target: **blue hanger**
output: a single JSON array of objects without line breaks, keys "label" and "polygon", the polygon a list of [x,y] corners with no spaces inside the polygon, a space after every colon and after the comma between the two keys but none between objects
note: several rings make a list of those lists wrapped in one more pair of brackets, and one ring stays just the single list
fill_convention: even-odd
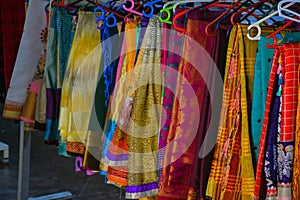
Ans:
[{"label": "blue hanger", "polygon": [[143,5],[144,8],[149,7],[150,7],[150,12],[151,13],[147,14],[144,9],[142,12],[145,17],[152,18],[154,13],[154,6],[158,8],[162,8],[162,5],[154,5],[160,2],[162,1],[160,0],[153,0],[155,1],[148,2]]}]

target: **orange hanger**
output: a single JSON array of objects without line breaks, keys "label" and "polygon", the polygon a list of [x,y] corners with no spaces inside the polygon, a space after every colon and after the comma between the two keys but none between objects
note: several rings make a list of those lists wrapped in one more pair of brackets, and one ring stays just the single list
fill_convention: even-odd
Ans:
[{"label": "orange hanger", "polygon": [[[231,17],[231,21],[230,19],[232,25],[235,25],[236,23],[235,21],[234,23],[235,16],[241,14],[242,12],[246,12],[248,13],[252,12],[249,10],[255,7],[259,6],[265,3],[266,2],[268,2],[268,0],[264,0],[257,3],[253,4],[252,5],[247,7],[248,8],[242,8],[237,12],[233,13]],[[260,18],[259,16],[253,13],[251,13],[252,16],[258,19]],[[264,23],[265,25],[269,25],[265,22]]]},{"label": "orange hanger", "polygon": [[228,13],[230,12],[230,10],[235,8],[239,6],[240,4],[240,0],[238,1],[233,5],[231,6],[224,12],[214,20],[207,25],[205,29],[205,31],[206,35],[212,37],[216,36],[216,34],[214,33],[209,32],[211,31],[211,27],[213,26],[217,26],[215,24],[221,19]]},{"label": "orange hanger", "polygon": [[273,38],[273,43],[271,45],[267,43],[266,46],[268,48],[276,48],[277,46],[277,39],[276,34],[280,33],[283,30],[292,24],[293,24],[294,21],[291,20],[284,25],[279,28],[279,29],[272,33],[267,36],[267,39]]},{"label": "orange hanger", "polygon": [[183,16],[192,11],[203,8],[218,7],[229,7],[227,8],[231,7],[230,5],[222,4],[218,3],[218,1],[213,1],[208,3],[203,6],[195,7],[194,8],[190,8],[181,12],[177,14],[173,17],[173,22],[174,28],[175,30],[180,32],[184,34],[185,32],[186,34],[186,29],[178,26],[177,25],[176,23],[178,19],[179,18]]}]

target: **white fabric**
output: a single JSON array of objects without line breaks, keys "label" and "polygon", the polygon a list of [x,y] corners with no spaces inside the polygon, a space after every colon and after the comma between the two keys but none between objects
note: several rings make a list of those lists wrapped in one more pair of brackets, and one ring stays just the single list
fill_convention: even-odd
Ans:
[{"label": "white fabric", "polygon": [[24,28],[19,48],[18,53],[13,72],[11,80],[6,99],[6,102],[13,102],[23,104],[25,101],[27,94],[27,89],[33,78],[43,47],[40,37],[40,35],[47,25],[45,7],[50,2],[38,0],[30,0],[25,21]]}]

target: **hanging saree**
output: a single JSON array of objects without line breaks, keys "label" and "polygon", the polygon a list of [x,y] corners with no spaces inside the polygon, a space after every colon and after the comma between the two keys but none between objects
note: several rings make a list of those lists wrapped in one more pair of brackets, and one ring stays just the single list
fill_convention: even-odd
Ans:
[{"label": "hanging saree", "polygon": [[[206,193],[208,198],[220,200],[225,199],[252,199],[254,190],[254,174],[250,144],[249,109],[251,106],[255,56],[257,48],[257,42],[249,40],[246,35],[247,31],[247,27],[242,25],[235,25],[231,32],[228,47],[226,67],[224,82],[224,87],[223,102],[219,126],[218,137],[216,143],[213,161]],[[265,34],[271,31],[263,29],[261,34]]]},{"label": "hanging saree", "polygon": [[[162,108],[165,111],[161,113],[159,139],[158,170],[159,192],[163,189],[165,183],[165,173],[169,172],[168,166],[164,166],[165,147],[167,144],[167,139],[171,122],[172,110],[175,88],[176,88],[177,76],[176,71],[178,71],[178,67],[180,62],[180,55],[178,55],[174,52],[181,52],[181,47],[183,43],[183,37],[178,35],[173,26],[171,26],[171,29],[164,28],[163,32],[169,32],[169,40],[167,44],[161,44],[164,45],[168,45],[168,46],[163,53],[167,54],[162,59],[162,66],[163,78],[162,101]],[[181,17],[183,18],[178,19],[177,23],[180,28],[185,26],[184,20],[185,22],[185,17]],[[162,42],[167,41],[168,37],[162,37],[165,38]],[[176,10],[176,12],[182,11],[182,8]]]},{"label": "hanging saree", "polygon": [[117,71],[115,87],[113,94],[111,98],[111,103],[109,112],[109,116],[106,123],[102,140],[103,140],[101,166],[100,164],[100,169],[107,173],[107,182],[113,184],[119,187],[123,187],[127,185],[127,174],[128,152],[128,146],[127,142],[128,135],[123,131],[119,128],[118,122],[122,111],[122,105],[125,100],[125,92],[128,88],[131,80],[130,78],[131,76],[130,71],[133,69],[136,55],[137,42],[137,25],[138,21],[131,21],[126,23],[125,28],[123,43]]},{"label": "hanging saree", "polygon": [[3,113],[3,117],[10,119],[19,120],[23,105],[26,99],[27,95],[28,87],[31,82],[33,78],[36,67],[38,64],[41,54],[43,50],[43,44],[40,40],[40,35],[47,26],[46,19],[46,15],[45,8],[47,1],[33,0],[30,1],[28,10],[25,21],[24,28],[18,53],[10,84],[4,106]]},{"label": "hanging saree", "polygon": [[277,160],[278,154],[277,150],[280,132],[281,113],[282,101],[281,95],[282,87],[282,83],[281,68],[279,64],[277,71],[273,93],[273,100],[271,108],[269,117],[270,121],[266,141],[266,151],[265,156],[264,171],[267,183],[267,199],[271,200],[276,199],[277,191],[277,173],[278,167]]},{"label": "hanging saree", "polygon": [[[280,65],[282,69],[282,99],[279,135],[276,155],[274,152],[277,163],[276,180],[270,181],[268,171],[262,171],[264,163],[269,160],[268,154],[265,157],[265,150],[267,154],[268,152],[268,146],[266,146],[267,131],[270,123],[268,113],[271,100],[271,96],[268,96],[266,107],[265,117],[260,146],[259,159],[256,175],[255,196],[256,199],[265,199],[266,196],[271,199],[292,199],[292,177],[293,169],[294,147],[294,138],[296,130],[296,122],[298,91],[298,82],[299,78],[298,76],[299,58],[300,48],[299,43],[291,43],[278,47],[274,55],[273,64],[274,66]],[[271,76],[269,84],[273,82],[273,80]],[[272,183],[273,187],[269,187],[270,183]],[[278,184],[274,187],[274,182]]]},{"label": "hanging saree", "polygon": [[280,62],[282,69],[283,84],[282,87],[282,109],[280,129],[280,138],[278,150],[278,199],[292,199],[292,182],[294,150],[294,142],[296,127],[296,123],[298,92],[298,86],[299,79],[298,74],[300,59],[299,61],[300,47],[300,43],[287,43],[280,47],[281,54],[280,57]]},{"label": "hanging saree", "polygon": [[71,49],[62,89],[59,122],[59,127],[61,139],[63,141],[67,141],[67,152],[74,154],[84,154],[84,146],[86,142],[86,136],[88,131],[89,121],[95,94],[100,63],[101,55],[101,45],[100,32],[95,28],[94,13],[90,12],[79,12],[78,22]]},{"label": "hanging saree", "polygon": [[[199,108],[196,107],[195,103],[191,100],[186,99],[189,95],[182,85],[186,82],[178,78],[176,74],[169,72],[166,76],[166,81],[174,84],[165,84],[168,88],[177,83],[176,92],[174,102],[171,101],[167,108],[171,110],[169,121],[171,127],[166,127],[161,130],[161,136],[160,144],[162,148],[166,144],[172,146],[172,140],[185,149],[182,155],[177,158],[178,151],[179,147],[177,145],[171,148],[167,147],[164,153],[163,161],[164,167],[160,176],[159,199],[201,199],[205,194],[213,151],[200,158],[197,156],[201,147],[205,146],[204,141],[206,134],[207,128],[210,123],[210,100],[208,86],[213,92],[215,73],[219,73],[217,67],[213,68],[208,62],[213,62],[213,58],[220,63],[220,70],[225,67],[221,67],[223,59],[219,59],[218,52],[214,52],[220,44],[215,37],[207,37],[204,31],[207,23],[203,21],[199,21],[203,15],[209,20],[220,13],[216,12],[208,12],[206,16],[203,11],[198,11],[190,13],[186,27],[187,31],[186,35],[190,38],[185,38],[183,49],[183,54],[181,62],[179,66],[179,73],[184,75],[185,78],[192,87],[197,97]],[[201,75],[206,77],[208,81],[207,83],[196,70],[188,61],[196,59],[201,61],[206,71]],[[198,128],[195,135],[189,130],[180,130],[187,124],[194,120],[193,124]],[[188,117],[184,114],[195,112],[195,107],[199,110],[200,116],[199,121],[195,121],[195,116]],[[171,90],[163,96],[166,101],[174,96]],[[194,43],[198,44],[204,49],[197,49],[197,55],[190,53],[194,51]],[[180,45],[180,41],[174,41],[170,40],[170,45],[175,43]],[[178,58],[176,54],[171,55],[170,60]],[[172,70],[176,69],[176,62],[171,64]],[[180,106],[184,106],[185,112],[181,114]],[[193,111],[189,111],[190,107],[185,105],[194,105]],[[223,37],[225,32],[221,32],[218,37]],[[180,46],[176,47],[178,52],[180,52]],[[167,109],[165,114],[169,114]],[[223,47],[220,52],[224,51]],[[183,105],[179,104],[184,101]],[[165,125],[168,125],[166,120]]]},{"label": "hanging saree", "polygon": [[95,170],[99,170],[99,164],[101,157],[99,149],[99,143],[101,140],[102,131],[104,128],[105,123],[105,119],[107,112],[109,99],[112,93],[114,87],[117,67],[119,59],[120,51],[123,38],[119,36],[117,27],[107,27],[105,23],[100,28],[102,40],[102,56],[97,83],[96,93],[90,118],[89,128],[87,138],[85,153],[82,168],[85,169]]},{"label": "hanging saree", "polygon": [[[109,119],[111,111],[111,105],[112,105],[111,101],[113,98],[114,91],[113,89],[108,106],[108,110],[107,110],[103,133],[101,140],[102,145],[98,148],[102,150],[102,152],[100,164],[100,174],[105,175],[107,175],[108,167],[104,160],[106,156],[110,142],[111,142],[113,134],[113,132],[110,132],[110,135],[106,135],[109,133],[105,130],[107,129],[111,126],[112,126],[111,120]],[[124,58],[125,50],[125,33],[124,33],[122,45],[119,59],[118,60],[116,73],[116,77],[114,89],[115,89],[116,85],[117,85],[120,74],[121,69]],[[122,29],[121,32],[123,32],[125,27],[125,24],[123,24],[121,28]],[[97,95],[96,93],[96,97],[97,99]]]},{"label": "hanging saree", "polygon": [[[125,101],[125,97],[123,93],[119,93],[119,91],[125,92],[127,90],[130,83],[131,71],[136,63],[139,52],[140,47],[143,41],[145,33],[145,29],[147,26],[149,21],[148,18],[143,18],[141,19],[137,18],[135,22],[127,22],[128,25],[125,26],[123,45],[118,69],[117,74],[117,81],[116,86],[114,90],[114,94],[111,98],[113,101],[113,109],[117,109],[116,105],[118,102],[121,106],[123,101]],[[119,187],[123,187],[127,185],[127,174],[128,150],[127,137],[123,130],[119,128],[122,118],[121,120],[121,116],[119,120],[116,124],[112,120],[108,120],[108,127],[112,127],[109,132],[105,131],[106,135],[104,137],[104,141],[105,147],[102,154],[109,166],[102,162],[102,166],[106,166],[107,170],[102,174],[106,174],[109,183],[117,185]],[[111,110],[112,114],[116,112],[116,110]],[[121,84],[127,84],[125,87]],[[123,113],[123,111],[118,111]]]},{"label": "hanging saree", "polygon": [[136,65],[132,73],[132,78],[126,99],[127,100],[132,101],[132,105],[127,104],[127,101],[123,104],[123,111],[131,113],[128,115],[123,115],[124,117],[120,127],[121,128],[128,133],[128,182],[126,188],[126,198],[135,199],[154,196],[158,193],[157,173],[156,171],[158,142],[157,133],[159,125],[160,113],[160,109],[155,105],[159,105],[161,100],[161,65],[162,25],[158,19],[158,16],[153,16],[149,21],[138,57]]},{"label": "hanging saree", "polygon": [[260,143],[258,158],[258,162],[256,172],[256,181],[254,193],[255,197],[255,199],[259,200],[262,199],[266,199],[266,193],[267,188],[265,176],[265,171],[263,170],[265,155],[265,147],[267,134],[269,119],[269,114],[271,110],[273,96],[276,82],[276,73],[278,69],[279,50],[275,50],[273,58],[272,66],[268,86],[268,91],[265,108],[264,119]]},{"label": "hanging saree", "polygon": [[[73,40],[74,32],[73,28],[74,24],[72,15],[68,13],[70,11],[64,8],[58,7],[54,7],[51,15],[51,19],[49,27],[48,47],[46,59],[46,70],[45,72],[46,84],[43,86],[46,87],[46,132],[44,137],[45,143],[50,144],[57,143],[59,140],[58,122],[59,114],[59,108],[61,96],[61,86],[63,82],[64,76],[66,69],[70,51],[71,45]],[[60,146],[65,144],[60,143]],[[39,108],[42,110],[44,108]],[[63,149],[66,147],[62,147]]]},{"label": "hanging saree", "polygon": [[251,147],[254,167],[256,167],[257,160],[258,156],[259,141],[262,128],[263,117],[265,109],[265,104],[267,93],[267,87],[269,79],[272,63],[272,59],[274,52],[274,50],[266,47],[267,41],[268,43],[266,36],[262,36],[258,43],[258,50],[256,54],[256,58],[254,70],[253,98],[252,102],[251,123]]},{"label": "hanging saree", "polygon": [[37,103],[38,95],[41,92],[42,82],[44,75],[45,64],[46,60],[47,40],[48,28],[47,30],[47,26],[44,31],[41,34],[41,38],[40,36],[41,41],[43,44],[43,51],[40,56],[40,59],[35,72],[32,82],[30,83],[27,96],[21,112],[20,119],[24,121],[25,123],[24,130],[27,131],[37,131],[34,129],[35,125],[35,119]]}]

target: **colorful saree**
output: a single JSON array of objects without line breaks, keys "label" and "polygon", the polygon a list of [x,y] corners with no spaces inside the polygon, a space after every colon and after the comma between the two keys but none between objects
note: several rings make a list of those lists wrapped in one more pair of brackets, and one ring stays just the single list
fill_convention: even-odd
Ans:
[{"label": "colorful saree", "polygon": [[[66,69],[69,56],[70,50],[74,35],[73,24],[74,26],[73,16],[69,14],[69,10],[64,8],[58,7],[54,7],[51,14],[51,18],[49,27],[48,46],[47,54],[46,59],[46,65],[45,76],[46,82],[44,87],[46,87],[46,130],[44,138],[46,144],[50,144],[57,143],[60,139],[58,128],[59,108],[61,96],[61,86],[63,82],[64,78],[64,74]],[[60,142],[60,145],[66,146]],[[66,147],[62,147],[63,149]]]},{"label": "colorful saree", "polygon": [[119,187],[125,187],[127,184],[127,175],[128,153],[128,146],[127,142],[128,135],[123,131],[119,128],[118,122],[122,111],[122,106],[125,99],[125,92],[128,89],[131,79],[130,80],[131,74],[129,73],[134,67],[136,52],[137,44],[136,40],[137,36],[137,21],[126,22],[123,43],[117,71],[115,87],[113,94],[110,100],[111,102],[106,123],[103,136],[102,157],[100,167],[101,170],[107,173],[107,182],[116,185]]},{"label": "colorful saree", "polygon": [[254,70],[253,98],[252,102],[251,123],[251,147],[254,167],[256,167],[258,155],[258,150],[263,122],[263,118],[265,109],[265,105],[267,93],[267,88],[270,75],[270,72],[272,64],[272,59],[274,52],[274,50],[266,47],[268,40],[266,36],[262,36],[258,43],[258,50],[256,54],[256,58]]},{"label": "colorful saree", "polygon": [[[164,112],[162,110],[160,122],[161,120],[159,136],[158,173],[159,189],[159,193],[164,190],[165,179],[165,174],[169,171],[168,166],[164,166],[165,147],[167,144],[167,139],[171,122],[173,102],[177,79],[176,71],[178,71],[178,67],[180,63],[180,55],[178,55],[174,52],[181,52],[181,48],[183,43],[183,37],[178,35],[173,26],[172,25],[171,29],[164,28],[163,32],[169,32],[169,41],[164,44],[164,41],[167,41],[167,37],[163,37],[163,45],[168,45],[165,50],[163,49],[164,56],[162,59],[162,64],[163,78],[162,101],[162,108]],[[184,27],[185,23],[184,24],[185,17],[183,17],[177,21],[179,27]],[[181,10],[180,8],[177,12]]]},{"label": "colorful saree", "polygon": [[86,137],[88,130],[90,117],[94,100],[101,57],[101,43],[100,32],[95,28],[94,13],[90,12],[79,12],[78,22],[71,49],[68,63],[62,88],[60,109],[59,124],[60,135],[62,141],[67,141],[67,152],[84,155],[84,146],[86,142]]},{"label": "colorful saree", "polygon": [[300,47],[300,43],[288,43],[283,45],[280,49],[281,53],[280,62],[282,69],[283,82],[282,89],[282,109],[280,129],[280,138],[278,150],[278,199],[292,199],[292,182],[294,151],[294,141],[296,129],[296,121],[298,98],[298,86],[299,79],[298,74],[300,59],[299,61]]},{"label": "colorful saree", "polygon": [[36,108],[38,105],[38,96],[41,91],[43,78],[44,78],[44,72],[46,59],[47,41],[47,37],[48,31],[47,26],[44,31],[41,34],[41,38],[40,36],[41,41],[43,44],[43,51],[41,55],[40,54],[40,59],[35,72],[34,75],[32,82],[30,83],[27,96],[21,112],[20,119],[24,121],[25,123],[25,128],[24,126],[25,131],[37,131],[33,128],[35,127]]},{"label": "colorful saree", "polygon": [[[247,31],[247,27],[242,25],[235,25],[231,32],[228,47],[226,67],[224,82],[224,87],[223,102],[219,126],[218,137],[216,143],[213,161],[206,193],[208,198],[220,200],[225,199],[243,199],[247,200],[253,198],[254,186],[254,174],[250,144],[249,109],[251,106],[255,56],[258,44],[256,41],[248,40],[246,35]],[[266,34],[267,30],[262,30],[262,34]]]},{"label": "colorful saree", "polygon": [[265,176],[265,172],[263,169],[265,157],[265,148],[267,135],[269,119],[272,103],[272,98],[274,93],[273,89],[275,88],[276,74],[278,68],[279,50],[275,50],[273,58],[272,66],[268,86],[268,91],[265,108],[264,119],[260,143],[256,173],[256,181],[254,193],[255,197],[255,199],[259,200],[262,199],[266,199],[267,189],[266,181]]},{"label": "colorful saree", "polygon": [[[204,31],[207,23],[199,20],[205,16],[204,11],[197,11],[190,14],[186,25],[187,31],[183,47],[183,53],[181,63],[179,54],[181,50],[181,43],[182,38],[176,35],[176,40],[170,40],[170,50],[168,59],[170,62],[166,72],[165,86],[170,89],[165,89],[163,106],[165,106],[165,115],[164,113],[161,121],[166,124],[161,128],[160,143],[160,151],[164,150],[164,155],[159,157],[164,159],[160,162],[164,167],[160,176],[159,195],[159,199],[201,199],[205,194],[213,152],[213,151],[200,158],[197,156],[204,144],[207,128],[210,123],[210,95],[207,87],[210,87],[210,92],[214,91],[214,76],[222,70],[222,64],[224,59],[218,59],[221,57],[217,49],[221,52],[228,49],[224,48],[218,49],[221,43],[216,40],[222,38],[226,32],[218,33],[218,37],[207,37]],[[202,63],[204,71],[201,75],[188,61],[194,60],[197,59],[196,63]],[[184,84],[191,85],[197,99],[197,105],[194,99],[189,99],[190,94],[186,91]],[[180,61],[179,73],[184,76],[186,80],[182,80],[179,75],[177,80],[176,68]],[[200,113],[200,118],[198,122],[195,116],[185,116],[189,113],[195,113],[195,109],[197,109],[196,113]],[[219,12],[208,12],[206,16],[207,21]],[[198,129],[194,133],[186,128],[190,129],[191,125],[185,126],[193,121],[192,125]],[[219,72],[217,68],[212,66],[213,59],[219,62]],[[196,42],[202,49],[194,48]],[[204,82],[203,75],[207,78],[207,82]],[[172,91],[174,85],[176,85],[176,91]],[[197,49],[197,54],[190,53]],[[182,20],[179,24],[184,25]],[[192,111],[189,105],[193,106]],[[178,156],[181,150],[182,155]],[[222,42],[226,41],[226,37]],[[172,92],[176,92],[175,96]]]},{"label": "colorful saree", "polygon": [[[122,129],[128,133],[128,182],[126,188],[126,198],[135,199],[153,196],[158,194],[157,171],[156,173],[158,141],[157,134],[159,125],[160,113],[160,109],[155,105],[159,105],[161,100],[161,65],[162,25],[158,19],[158,16],[155,16],[149,21],[134,70],[132,72],[132,80],[130,84],[129,89],[126,93],[127,95],[125,103],[123,105],[123,111],[129,109],[130,115],[123,115],[124,122],[120,124]],[[132,109],[126,102],[126,101],[132,99]]]},{"label": "colorful saree", "polygon": [[[259,156],[256,175],[255,196],[256,199],[265,199],[266,195],[271,198],[282,199],[292,199],[292,176],[293,170],[294,148],[294,140],[296,129],[296,123],[298,91],[298,83],[299,79],[298,75],[299,59],[300,48],[299,43],[288,43],[281,46],[276,50],[273,61],[273,66],[277,66],[280,65],[282,69],[282,100],[280,126],[280,134],[277,147],[277,168],[277,176],[275,182],[277,182],[277,187],[268,188],[270,181],[266,172],[262,170],[264,165],[265,159],[268,161],[268,157],[265,158],[265,150],[268,154],[268,149],[266,150],[266,145],[267,131],[269,127],[269,116],[270,104],[272,96],[268,94],[263,128],[262,133]],[[269,86],[274,80],[271,75]],[[271,87],[268,89],[272,91]]]},{"label": "colorful saree", "polygon": [[281,113],[282,97],[281,99],[282,83],[281,68],[279,64],[277,71],[276,76],[275,83],[273,91],[273,97],[272,104],[269,116],[270,120],[268,130],[266,141],[266,149],[265,158],[264,169],[267,185],[267,199],[269,200],[276,199],[277,189],[277,175],[278,167],[277,160],[278,154],[277,150],[280,132]]},{"label": "colorful saree", "polygon": [[120,36],[117,27],[107,27],[105,23],[101,27],[100,32],[101,30],[102,43],[101,41],[102,49],[102,56],[99,72],[95,97],[90,118],[89,128],[87,136],[86,148],[83,163],[83,169],[99,170],[99,164],[101,157],[99,149],[99,142],[101,141],[102,131],[104,128],[105,123],[105,119],[107,112],[108,106],[108,102],[113,90],[115,82],[116,73],[116,69],[117,69],[122,41],[122,33]]},{"label": "colorful saree", "polygon": [[43,44],[40,39],[40,35],[47,26],[46,20],[46,16],[45,7],[48,3],[45,1],[34,0],[30,1],[28,10],[25,21],[24,28],[19,49],[14,68],[3,111],[3,117],[10,119],[19,120],[23,105],[26,99],[27,95],[28,87],[32,80],[42,52],[43,52]]}]

